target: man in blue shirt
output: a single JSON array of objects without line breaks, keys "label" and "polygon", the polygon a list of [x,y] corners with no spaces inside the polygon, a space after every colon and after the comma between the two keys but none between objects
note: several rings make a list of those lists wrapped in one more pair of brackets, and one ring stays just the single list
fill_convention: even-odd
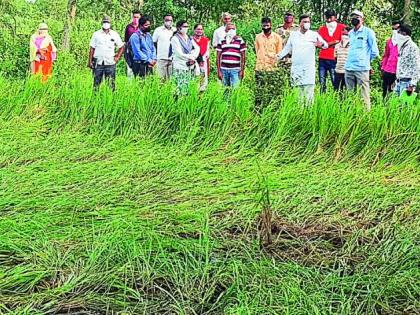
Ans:
[{"label": "man in blue shirt", "polygon": [[150,34],[151,26],[151,22],[150,18],[144,16],[139,19],[139,30],[131,36],[129,41],[133,56],[133,65],[132,69],[135,77],[139,76],[144,77],[148,75],[153,73],[153,68],[157,62],[156,51],[152,37]]},{"label": "man in blue shirt", "polygon": [[379,52],[374,31],[364,25],[364,14],[360,11],[356,10],[350,15],[352,24],[355,28],[349,32],[350,47],[347,61],[345,67],[345,79],[347,88],[351,90],[356,89],[359,85],[361,88],[362,96],[367,109],[370,110],[371,107],[370,102],[370,82],[371,62],[373,59],[379,56]]}]

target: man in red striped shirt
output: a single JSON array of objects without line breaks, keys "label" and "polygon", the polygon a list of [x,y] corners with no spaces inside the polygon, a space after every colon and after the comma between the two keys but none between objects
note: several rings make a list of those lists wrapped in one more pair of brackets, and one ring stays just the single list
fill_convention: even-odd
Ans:
[{"label": "man in red striped shirt", "polygon": [[219,42],[217,46],[217,66],[219,79],[222,80],[224,86],[231,87],[237,87],[244,76],[244,72],[246,59],[246,55],[245,55],[247,47],[245,41],[241,37],[236,34],[236,26],[232,23],[228,23],[226,26],[226,37]]},{"label": "man in red striped shirt", "polygon": [[319,79],[321,86],[321,91],[325,93],[326,87],[327,75],[329,74],[332,84],[334,81],[334,76],[336,65],[336,60],[334,52],[336,45],[341,42],[343,29],[345,28],[345,24],[337,23],[336,13],[332,10],[327,10],[324,15],[325,15],[326,25],[320,27],[318,32],[321,36],[328,44],[328,48],[320,51],[319,56]]}]

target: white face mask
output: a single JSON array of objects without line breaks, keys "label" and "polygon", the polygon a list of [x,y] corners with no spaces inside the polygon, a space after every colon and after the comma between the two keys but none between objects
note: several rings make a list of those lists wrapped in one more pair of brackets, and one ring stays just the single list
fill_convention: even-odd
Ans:
[{"label": "white face mask", "polygon": [[331,21],[333,22],[328,22],[326,23],[328,27],[335,28],[337,26],[337,22],[335,21]]},{"label": "white face mask", "polygon": [[394,30],[392,31],[392,35],[391,39],[392,43],[394,46],[398,44],[396,42],[395,39],[398,33],[398,30]]},{"label": "white face mask", "polygon": [[409,36],[400,34],[401,33],[397,33],[395,36],[394,40],[397,46],[401,47],[409,40]]},{"label": "white face mask", "polygon": [[168,29],[172,28],[173,22],[171,21],[165,21],[164,24],[164,26]]},{"label": "white face mask", "polygon": [[303,26],[305,30],[310,30],[311,26],[311,23],[309,22],[304,23],[304,26]]},{"label": "white face mask", "polygon": [[102,28],[105,30],[109,30],[111,28],[111,24],[107,22],[105,22],[102,24]]},{"label": "white face mask", "polygon": [[232,29],[227,32],[227,36],[231,37],[235,37],[237,33],[236,34],[236,29]]},{"label": "white face mask", "polygon": [[181,34],[186,35],[188,32],[188,28],[184,27],[183,26],[180,30]]}]

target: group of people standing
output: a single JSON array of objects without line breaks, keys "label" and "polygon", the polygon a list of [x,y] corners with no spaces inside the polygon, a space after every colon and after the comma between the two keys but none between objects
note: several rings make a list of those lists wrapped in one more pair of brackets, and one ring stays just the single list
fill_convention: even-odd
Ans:
[{"label": "group of people standing", "polygon": [[[232,21],[232,17],[228,12],[222,15],[223,25],[214,31],[212,41],[205,36],[203,24],[195,24],[191,37],[189,21],[181,20],[174,25],[173,16],[169,14],[164,16],[162,25],[151,31],[151,18],[141,15],[139,11],[133,11],[132,22],[127,25],[123,41],[117,32],[112,30],[110,17],[105,16],[102,21],[102,28],[94,33],[91,39],[88,65],[93,71],[95,90],[105,78],[110,82],[111,88],[115,88],[116,65],[123,56],[127,64],[127,77],[145,77],[155,72],[164,81],[172,79],[176,82],[178,94],[183,95],[188,94],[190,82],[200,76],[200,91],[204,91],[208,84],[210,69],[210,54],[212,47],[217,53],[217,75],[223,85],[234,88],[238,86],[245,73],[247,44],[243,38],[237,34],[236,26]],[[266,17],[261,20],[261,33],[257,34],[255,40],[256,64],[255,68],[256,90],[256,104],[260,103],[259,94],[271,84],[274,77],[281,73],[293,86],[298,88],[300,97],[307,102],[312,102],[314,95],[316,76],[316,53],[319,48],[318,73],[322,93],[326,91],[329,78],[335,90],[352,89],[360,88],[366,107],[370,110],[370,77],[372,73],[372,61],[380,55],[374,31],[364,25],[364,14],[357,10],[350,15],[351,26],[337,22],[337,14],[329,9],[325,13],[325,24],[316,31],[311,31],[311,17],[307,15],[299,16],[299,24],[295,24],[295,18],[292,12],[285,13],[283,25],[274,31],[271,19]],[[384,98],[393,90],[399,95],[406,91],[410,94],[414,91],[420,76],[420,55],[418,47],[411,38],[411,27],[395,21],[392,25],[392,35],[387,41],[381,65]],[[44,81],[52,74],[52,63],[56,58],[56,49],[52,40],[48,33],[48,25],[41,23],[38,32],[31,37],[31,68],[33,73],[41,73]]]}]

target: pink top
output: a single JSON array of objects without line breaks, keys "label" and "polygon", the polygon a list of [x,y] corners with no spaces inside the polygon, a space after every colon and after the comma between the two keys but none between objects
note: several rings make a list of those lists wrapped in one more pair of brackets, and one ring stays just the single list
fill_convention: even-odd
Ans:
[{"label": "pink top", "polygon": [[[41,48],[42,43],[45,38],[44,36],[40,36],[36,38],[34,43],[37,49],[38,50],[42,49]],[[55,61],[57,57],[57,56],[56,52],[52,52],[51,55],[52,60]]]},{"label": "pink top", "polygon": [[386,43],[385,50],[381,65],[381,69],[386,72],[395,74],[397,70],[398,57],[399,57],[398,47],[396,45],[394,46],[390,38]]}]

